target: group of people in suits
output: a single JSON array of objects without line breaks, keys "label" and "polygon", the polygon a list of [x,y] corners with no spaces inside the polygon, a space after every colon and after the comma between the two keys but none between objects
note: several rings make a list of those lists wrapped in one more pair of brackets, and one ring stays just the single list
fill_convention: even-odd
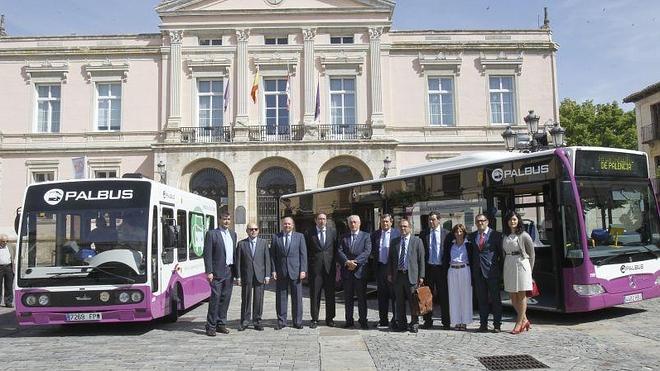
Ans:
[{"label": "group of people in suits", "polygon": [[[345,328],[354,328],[354,298],[357,297],[359,328],[368,329],[366,269],[372,264],[376,275],[379,316],[378,326],[387,326],[396,331],[419,332],[419,317],[413,307],[413,294],[418,287],[425,284],[431,287],[435,303],[440,305],[441,328],[463,330],[472,322],[472,289],[476,291],[479,308],[480,332],[488,331],[488,316],[493,313],[493,331],[500,332],[502,315],[500,284],[503,277],[506,291],[510,292],[518,317],[512,334],[531,328],[526,315],[525,291],[531,290],[531,272],[534,262],[534,249],[529,236],[523,231],[520,216],[513,212],[505,216],[505,236],[489,227],[487,215],[479,214],[475,219],[477,230],[469,234],[462,224],[455,225],[450,232],[442,228],[439,215],[432,211],[428,216],[429,226],[418,237],[413,234],[412,222],[402,218],[395,229],[390,214],[381,215],[379,229],[370,234],[361,230],[360,216],[352,215],[347,218],[348,232],[340,236],[328,223],[326,214],[320,213],[315,216],[313,227],[303,233],[296,232],[293,218],[283,217],[281,231],[273,236],[270,244],[259,236],[259,228],[254,222],[247,225],[247,238],[237,243],[235,233],[230,230],[231,215],[222,213],[220,228],[208,231],[205,237],[204,252],[205,269],[211,288],[206,327],[206,334],[214,337],[218,331],[227,335],[227,313],[234,283],[241,285],[241,316],[238,330],[242,331],[252,324],[256,330],[263,330],[262,322],[264,287],[274,279],[276,287],[277,330],[287,327],[287,303],[290,296],[294,328],[302,329],[302,280],[309,281],[311,318],[310,329],[319,326],[322,291],[325,304],[325,325],[335,327],[335,282],[338,268],[342,280],[345,309]],[[433,328],[433,312],[424,315],[423,329]],[[411,313],[411,321],[407,322],[407,308]]]}]

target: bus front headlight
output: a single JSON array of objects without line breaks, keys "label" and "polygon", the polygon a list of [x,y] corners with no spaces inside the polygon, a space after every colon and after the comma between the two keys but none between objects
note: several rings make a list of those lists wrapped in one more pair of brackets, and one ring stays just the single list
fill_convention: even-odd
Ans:
[{"label": "bus front headlight", "polygon": [[605,293],[605,289],[599,284],[579,285],[575,284],[574,283],[573,288],[576,293],[581,296],[593,296]]},{"label": "bus front headlight", "polygon": [[119,301],[122,303],[126,303],[129,301],[130,297],[129,293],[127,292],[121,292],[119,295]]},{"label": "bus front headlight", "polygon": [[35,295],[28,295],[25,300],[26,305],[31,306],[33,306],[37,304],[37,299]]},{"label": "bus front headlight", "polygon": [[131,301],[137,303],[141,301],[143,297],[143,296],[142,292],[138,291],[135,291],[131,293]]},{"label": "bus front headlight", "polygon": [[49,299],[48,295],[44,294],[41,294],[38,299],[39,305],[43,306],[47,306],[49,303]]},{"label": "bus front headlight", "polygon": [[109,292],[105,291],[104,291],[100,293],[99,296],[100,301],[105,303],[109,301],[110,297],[110,296]]}]

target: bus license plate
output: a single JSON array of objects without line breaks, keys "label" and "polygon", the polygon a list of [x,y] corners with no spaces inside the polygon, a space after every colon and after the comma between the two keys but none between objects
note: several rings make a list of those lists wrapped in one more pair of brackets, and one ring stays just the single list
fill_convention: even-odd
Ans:
[{"label": "bus license plate", "polygon": [[95,321],[100,321],[102,318],[101,313],[68,313],[65,318],[66,322],[74,322]]},{"label": "bus license plate", "polygon": [[636,293],[638,294],[633,294],[624,296],[624,303],[630,303],[640,301],[644,298],[642,298],[642,293]]}]

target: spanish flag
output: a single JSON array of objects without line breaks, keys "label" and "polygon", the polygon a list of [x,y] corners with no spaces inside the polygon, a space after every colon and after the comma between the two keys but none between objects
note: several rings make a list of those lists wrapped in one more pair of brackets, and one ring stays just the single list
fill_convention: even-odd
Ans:
[{"label": "spanish flag", "polygon": [[253,84],[251,90],[251,96],[253,103],[256,103],[257,99],[257,94],[259,87],[259,70],[257,70],[257,71],[254,78]]}]

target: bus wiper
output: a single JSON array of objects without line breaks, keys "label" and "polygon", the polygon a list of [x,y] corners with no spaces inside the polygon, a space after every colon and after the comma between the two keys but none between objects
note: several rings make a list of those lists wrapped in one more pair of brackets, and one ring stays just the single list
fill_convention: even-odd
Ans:
[{"label": "bus wiper", "polygon": [[97,270],[103,273],[113,277],[123,279],[127,281],[129,283],[135,283],[135,280],[131,278],[116,274],[106,270],[98,267],[99,266],[90,266],[92,267],[84,268],[85,270],[90,272],[94,270]]},{"label": "bus wiper", "polygon": [[632,251],[628,251],[626,252],[621,252],[623,253],[608,256],[600,260],[595,264],[599,266],[600,266],[611,260],[618,257],[635,254],[635,253],[639,253],[639,251],[630,252]]}]

